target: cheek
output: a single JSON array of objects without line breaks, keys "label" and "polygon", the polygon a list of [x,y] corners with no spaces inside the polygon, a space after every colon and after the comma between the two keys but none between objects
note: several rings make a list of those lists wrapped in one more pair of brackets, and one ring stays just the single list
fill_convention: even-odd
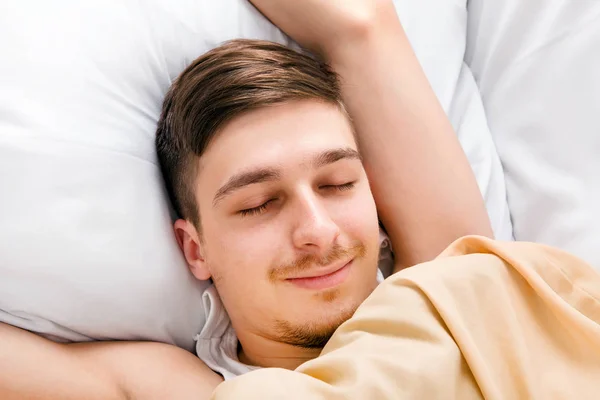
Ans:
[{"label": "cheek", "polygon": [[378,236],[379,229],[377,213],[375,203],[368,186],[359,189],[348,201],[344,202],[342,207],[337,207],[336,213],[336,217],[338,224],[346,233],[367,243],[371,241],[373,235]]},{"label": "cheek", "polygon": [[239,289],[246,283],[250,285],[255,284],[260,280],[266,279],[267,273],[273,262],[275,255],[275,249],[280,247],[279,241],[283,236],[277,233],[275,224],[254,225],[248,224],[241,224],[229,225],[222,223],[212,228],[209,235],[207,230],[206,244],[207,250],[207,259],[212,273],[231,283],[236,282]]}]

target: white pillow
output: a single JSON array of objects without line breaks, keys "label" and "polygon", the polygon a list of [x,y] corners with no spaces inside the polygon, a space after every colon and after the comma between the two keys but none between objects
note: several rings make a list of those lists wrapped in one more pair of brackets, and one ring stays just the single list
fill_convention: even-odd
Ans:
[{"label": "white pillow", "polygon": [[[173,239],[170,215],[154,151],[154,132],[164,94],[175,77],[196,57],[225,40],[238,37],[259,38],[286,42],[286,38],[244,0],[192,0],[168,1],[98,0],[76,1],[9,0],[0,16],[0,47],[3,51],[0,69],[0,274],[0,320],[61,340],[76,341],[95,339],[138,339],[162,341],[192,349],[192,339],[205,322],[200,299],[206,284],[192,279]],[[497,232],[510,236],[510,224],[506,217],[501,173],[469,71],[462,64],[466,25],[465,3],[430,2],[397,2],[402,18],[435,89],[459,130],[459,135],[475,169]]]},{"label": "white pillow", "polygon": [[563,248],[585,259],[600,268],[600,254],[598,247],[600,231],[600,3],[596,0],[563,1],[559,0],[498,0],[494,1],[470,0],[469,5],[469,35],[467,59],[476,76],[483,97],[490,126],[505,169],[509,201],[516,239],[540,242]]},{"label": "white pillow", "polygon": [[283,36],[244,1],[159,1],[89,0],[27,1],[13,0],[4,5],[0,18],[0,47],[2,51],[0,77],[0,320],[62,340],[77,341],[93,339],[144,339],[174,343],[192,350],[193,339],[205,322],[200,296],[207,284],[191,277],[174,240],[169,211],[155,154],[154,134],[164,95],[174,78],[195,58],[221,41],[239,36],[251,36],[282,41]]}]

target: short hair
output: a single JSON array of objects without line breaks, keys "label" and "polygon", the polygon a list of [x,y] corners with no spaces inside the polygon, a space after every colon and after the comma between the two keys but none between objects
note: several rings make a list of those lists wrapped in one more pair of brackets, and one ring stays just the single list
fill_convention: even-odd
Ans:
[{"label": "short hair", "polygon": [[194,193],[198,161],[210,142],[226,123],[248,111],[295,100],[313,99],[336,105],[344,110],[338,76],[325,62],[276,43],[265,41],[240,39],[227,42],[203,55],[191,63],[174,82],[166,95],[156,133],[156,149],[166,188],[173,207],[179,217],[189,220],[200,229],[200,216]]}]

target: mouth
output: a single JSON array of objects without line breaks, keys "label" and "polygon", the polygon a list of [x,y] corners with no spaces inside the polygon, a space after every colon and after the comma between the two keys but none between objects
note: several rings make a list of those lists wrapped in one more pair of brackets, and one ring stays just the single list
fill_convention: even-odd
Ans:
[{"label": "mouth", "polygon": [[345,281],[349,273],[354,260],[353,259],[343,264],[339,264],[313,272],[304,276],[286,279],[286,281],[302,288],[316,290],[321,290],[331,288],[339,285]]}]

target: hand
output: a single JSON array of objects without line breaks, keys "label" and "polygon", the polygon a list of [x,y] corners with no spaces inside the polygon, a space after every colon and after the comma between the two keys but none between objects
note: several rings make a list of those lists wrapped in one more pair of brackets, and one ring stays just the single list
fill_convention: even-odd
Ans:
[{"label": "hand", "polygon": [[311,51],[327,58],[333,57],[339,49],[356,40],[362,40],[377,28],[382,28],[389,20],[399,23],[393,2],[389,0],[250,0],[265,16],[302,46]]}]

